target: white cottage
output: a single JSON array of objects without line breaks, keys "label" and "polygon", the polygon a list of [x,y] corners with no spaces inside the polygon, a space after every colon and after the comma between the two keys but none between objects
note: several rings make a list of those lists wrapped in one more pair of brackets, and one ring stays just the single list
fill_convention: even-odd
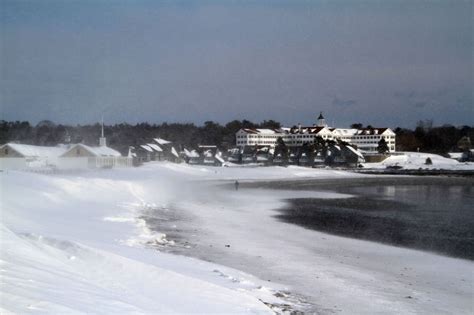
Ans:
[{"label": "white cottage", "polygon": [[17,170],[37,168],[54,167],[57,165],[59,156],[65,151],[65,147],[50,147],[29,145],[25,144],[9,143],[0,146],[0,170]]},{"label": "white cottage", "polygon": [[82,144],[75,144],[66,150],[59,158],[58,168],[63,169],[74,169],[97,168],[127,167],[132,166],[132,158],[124,157],[117,151],[106,146],[93,147]]}]

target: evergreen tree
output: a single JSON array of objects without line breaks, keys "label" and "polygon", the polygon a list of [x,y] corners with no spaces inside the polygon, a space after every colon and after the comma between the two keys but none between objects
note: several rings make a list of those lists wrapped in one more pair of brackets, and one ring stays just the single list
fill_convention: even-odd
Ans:
[{"label": "evergreen tree", "polygon": [[361,123],[354,123],[350,125],[351,128],[356,129],[361,129],[363,128],[363,124]]},{"label": "evergreen tree", "polygon": [[282,138],[283,137],[278,137],[276,143],[274,154],[274,156],[278,156],[278,154],[280,154],[283,161],[286,164],[288,160],[288,149],[285,143]]},{"label": "evergreen tree", "polygon": [[389,152],[389,148],[387,143],[385,139],[383,138],[378,142],[378,145],[377,149],[379,153],[384,154]]}]

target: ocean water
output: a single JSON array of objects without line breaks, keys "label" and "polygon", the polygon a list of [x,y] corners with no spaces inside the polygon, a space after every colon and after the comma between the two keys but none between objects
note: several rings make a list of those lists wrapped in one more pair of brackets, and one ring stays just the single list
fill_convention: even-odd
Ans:
[{"label": "ocean water", "polygon": [[474,260],[474,197],[473,178],[468,178],[396,177],[390,178],[349,180],[336,182],[292,182],[292,189],[302,189],[327,190],[354,195],[347,199],[326,199],[304,198],[288,200],[289,206],[279,211],[278,218],[286,222],[294,223],[307,228],[337,235],[385,243],[393,245],[425,250],[451,256]]}]

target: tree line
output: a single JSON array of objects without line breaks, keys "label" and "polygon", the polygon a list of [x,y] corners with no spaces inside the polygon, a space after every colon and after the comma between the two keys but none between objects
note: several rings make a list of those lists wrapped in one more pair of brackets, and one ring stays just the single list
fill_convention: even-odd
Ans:
[{"label": "tree line", "polygon": [[[131,124],[123,123],[105,126],[105,135],[109,146],[118,150],[123,154],[127,153],[129,146],[136,146],[152,142],[153,138],[160,137],[175,143],[177,149],[185,148],[195,148],[199,145],[216,145],[222,150],[226,150],[235,146],[235,133],[242,128],[269,128],[276,129],[282,127],[279,122],[272,120],[266,120],[260,123],[255,123],[248,120],[234,120],[224,125],[211,121],[206,121],[201,127],[191,123],[167,123],[155,124],[145,123]],[[53,146],[63,143],[82,143],[93,146],[97,145],[101,132],[101,124],[71,126],[71,125],[56,124],[50,121],[42,121],[37,124],[33,125],[26,121],[2,121],[0,123],[0,144],[11,142],[45,146]],[[415,129],[395,128],[397,151],[417,151],[443,154],[453,150],[459,150],[458,143],[464,136],[474,140],[474,128],[470,126],[457,127],[449,125],[434,127],[430,121],[420,121]],[[361,124],[353,124],[352,127],[365,127]]]},{"label": "tree line", "polygon": [[[123,154],[127,154],[129,146],[137,146],[148,143],[152,143],[154,138],[159,137],[173,142],[177,149],[185,148],[194,148],[200,145],[215,145],[224,150],[235,146],[235,133],[242,128],[269,128],[276,129],[281,127],[280,123],[272,120],[266,120],[258,124],[247,120],[234,120],[224,125],[211,121],[206,121],[201,127],[191,123],[172,123],[152,124],[145,122],[132,125],[125,123],[104,126],[104,133],[107,140],[107,145],[119,151]],[[53,146],[63,143],[82,143],[92,146],[97,146],[101,132],[101,125],[97,123],[89,125],[78,125],[74,126],[58,124],[46,120],[33,125],[26,121],[2,121],[0,123],[0,144],[11,142],[44,146]]]}]

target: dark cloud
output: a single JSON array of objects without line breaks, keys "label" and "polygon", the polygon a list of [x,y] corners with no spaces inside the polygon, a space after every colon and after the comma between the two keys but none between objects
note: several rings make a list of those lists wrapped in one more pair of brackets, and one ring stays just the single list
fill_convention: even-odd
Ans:
[{"label": "dark cloud", "polygon": [[[472,101],[456,101],[459,96],[472,94],[472,13],[469,1],[409,2],[398,0],[383,2],[359,1],[289,1],[237,2],[187,1],[178,3],[163,1],[15,1],[3,0],[0,18],[1,40],[0,104],[3,119],[39,121],[45,119],[63,123],[86,123],[99,120],[103,113],[108,122],[138,122],[187,121],[199,123],[208,120],[223,122],[245,118],[254,120],[275,119],[289,125],[298,122],[312,124],[320,110],[342,127],[358,121],[373,125],[412,126],[420,119],[430,118],[435,111],[449,124],[472,124]],[[413,107],[420,102],[426,102],[429,106]],[[415,107],[417,116],[412,114]]]}]

